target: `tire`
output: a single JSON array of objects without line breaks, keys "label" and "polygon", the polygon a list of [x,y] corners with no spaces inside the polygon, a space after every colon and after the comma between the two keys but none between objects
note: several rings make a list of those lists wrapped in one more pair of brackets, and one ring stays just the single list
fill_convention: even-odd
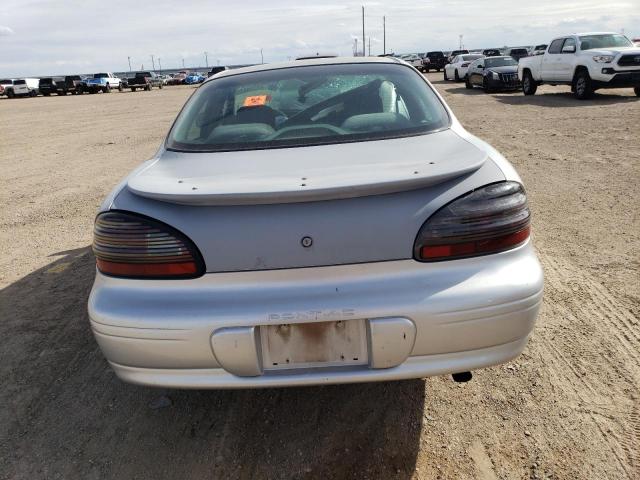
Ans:
[{"label": "tire", "polygon": [[485,93],[491,93],[491,89],[489,86],[488,82],[486,78],[484,78],[483,81],[483,89]]},{"label": "tire", "polygon": [[35,90],[31,90],[29,94],[30,97],[37,97],[38,94],[37,93]]},{"label": "tire", "polygon": [[444,81],[448,81],[449,80],[448,78],[446,69],[444,69]]},{"label": "tire", "polygon": [[455,82],[459,82],[461,81],[460,78],[457,68],[455,71],[454,78]]},{"label": "tire", "polygon": [[13,90],[11,89],[12,90],[7,90],[6,94],[9,99],[11,99],[15,98],[15,94]]},{"label": "tire", "polygon": [[468,76],[465,79],[465,87],[468,89],[472,89],[473,87]]},{"label": "tire", "polygon": [[43,93],[43,96],[47,97],[50,96],[50,93]]},{"label": "tire", "polygon": [[635,95],[639,97],[640,97],[640,87],[635,87],[634,90]]},{"label": "tire", "polygon": [[574,80],[575,95],[577,99],[583,100],[588,99],[592,96],[594,91],[590,77],[588,71],[584,70],[581,70],[576,73]]},{"label": "tire", "polygon": [[162,89],[163,88],[163,84],[161,82],[159,85],[159,89]]},{"label": "tire", "polygon": [[534,95],[537,89],[537,85],[530,71],[526,70],[523,76],[522,87],[524,95]]},{"label": "tire", "polygon": [[439,68],[438,67],[437,72],[440,72],[442,70]]},{"label": "tire", "polygon": [[103,93],[109,93],[111,92],[111,88],[109,84],[107,84],[102,90]]},{"label": "tire", "polygon": [[123,91],[123,87],[121,82],[118,86],[118,91],[121,92]]},{"label": "tire", "polygon": [[57,95],[62,96],[64,96],[68,93],[65,91],[61,91],[57,93],[59,94]]},{"label": "tire", "polygon": [[131,91],[134,92],[136,91],[136,87],[131,87]]}]

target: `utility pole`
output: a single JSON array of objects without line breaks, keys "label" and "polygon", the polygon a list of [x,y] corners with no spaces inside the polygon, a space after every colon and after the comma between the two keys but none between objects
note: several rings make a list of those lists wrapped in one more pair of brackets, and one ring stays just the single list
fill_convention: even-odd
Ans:
[{"label": "utility pole", "polygon": [[264,64],[264,61],[263,50],[261,47],[260,51],[261,55],[261,63]]},{"label": "utility pole", "polygon": [[358,56],[359,55],[358,46],[358,40],[359,39],[355,38],[354,56]]},{"label": "utility pole", "polygon": [[366,52],[365,33],[365,19],[364,14],[365,16],[365,10],[363,5],[362,8],[362,44],[363,52],[362,56],[364,57],[366,56]]},{"label": "utility pole", "polygon": [[132,57],[128,56],[128,61],[129,69],[130,73],[132,71],[131,64],[131,58]]},{"label": "utility pole", "polygon": [[185,67],[185,65],[184,58],[182,58],[182,64],[183,70]]},{"label": "utility pole", "polygon": [[383,16],[383,54],[387,55],[386,54],[386,18],[387,17]]},{"label": "utility pole", "polygon": [[154,56],[152,53],[150,56],[152,61],[153,70],[155,73],[156,68],[155,70],[155,65]]},{"label": "utility pole", "polygon": [[463,46],[463,36],[461,33],[459,36],[459,49],[462,50]]},{"label": "utility pole", "polygon": [[160,73],[161,75],[162,73],[161,59],[159,56],[158,58]]},{"label": "utility pole", "polygon": [[368,55],[371,56],[371,38],[369,35],[368,42]]},{"label": "utility pole", "polygon": [[205,61],[207,69],[208,69],[208,52],[205,51],[204,53],[205,57]]}]

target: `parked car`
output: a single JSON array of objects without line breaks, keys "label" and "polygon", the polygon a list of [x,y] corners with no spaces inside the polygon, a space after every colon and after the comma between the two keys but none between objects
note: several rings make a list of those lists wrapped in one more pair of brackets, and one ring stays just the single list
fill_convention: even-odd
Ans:
[{"label": "parked car", "polygon": [[226,70],[229,68],[225,66],[215,66],[211,68],[207,75],[207,77],[210,77],[216,74]]},{"label": "parked car", "polygon": [[405,54],[400,57],[401,59],[402,60],[408,63],[418,69],[422,71],[423,67],[423,63],[422,60],[418,55],[414,54]]},{"label": "parked car", "polygon": [[39,84],[39,92],[44,96],[49,96],[53,93],[57,93],[58,88],[57,86],[57,82],[62,81],[61,77],[46,77],[40,79]]},{"label": "parked car", "polygon": [[[444,67],[446,65],[447,59],[442,51],[432,51],[427,53],[423,63],[423,67],[426,72],[433,70],[440,72]],[[428,62],[425,61],[428,60]]]},{"label": "parked car", "polygon": [[87,82],[78,75],[68,75],[61,80],[56,82],[58,95],[65,95],[69,93],[74,94],[82,94],[86,89]]},{"label": "parked car", "polygon": [[453,79],[457,82],[461,81],[465,78],[469,64],[477,59],[483,57],[482,55],[474,54],[463,54],[454,57],[453,61],[445,66],[444,71],[444,79],[445,81]]},{"label": "parked car", "polygon": [[35,78],[25,78],[23,79],[14,79],[12,85],[7,85],[4,89],[4,94],[9,98],[30,96],[31,97],[37,97],[39,90],[39,79]]},{"label": "parked car", "polygon": [[541,45],[536,45],[533,49],[531,53],[531,55],[543,55],[546,50],[548,46],[547,44],[539,44]]},{"label": "parked car", "polygon": [[90,93],[97,93],[99,92],[108,93],[115,88],[122,92],[123,88],[121,79],[110,72],[106,73],[97,73],[91,78],[86,81],[86,90]]},{"label": "parked car", "polygon": [[585,33],[568,35],[554,39],[544,54],[521,59],[518,70],[524,94],[535,95],[538,85],[545,83],[553,85],[570,85],[577,99],[588,99],[596,89],[613,88],[633,88],[636,96],[640,96],[640,48],[634,46],[626,36],[616,33]]},{"label": "parked car", "polygon": [[476,86],[482,87],[486,93],[498,90],[516,90],[520,88],[520,83],[518,77],[518,62],[509,56],[502,56],[498,57],[492,57],[480,58],[471,63],[468,69],[465,82],[468,89],[472,89]]},{"label": "parked car", "polygon": [[502,56],[502,54],[500,50],[498,49],[486,49],[481,52],[483,56],[488,57],[497,57]]},{"label": "parked car", "polygon": [[162,90],[163,86],[163,82],[155,72],[145,71],[140,72],[136,72],[135,77],[127,79],[128,85],[132,92],[134,92],[138,89],[140,89],[149,91],[156,87]]},{"label": "parked car", "polygon": [[168,80],[168,85],[177,85],[184,84],[184,80],[187,76],[187,72],[180,72],[178,73],[173,75],[169,81]]},{"label": "parked car", "polygon": [[495,149],[466,131],[427,80],[407,64],[386,58],[367,57],[286,62],[231,70],[211,78],[190,97],[155,156],[132,172],[105,200],[95,221],[93,249],[98,267],[88,306],[91,328],[104,354],[120,379],[140,384],[176,388],[247,388],[396,380],[452,373],[457,380],[469,380],[471,370],[507,362],[524,350],[542,300],[543,273],[530,240],[530,215],[525,190],[513,167]]},{"label": "parked car", "polygon": [[6,88],[14,86],[13,85],[13,79],[0,79],[0,96],[5,95],[6,93]]},{"label": "parked car", "polygon": [[469,54],[469,50],[465,49],[461,49],[459,50],[454,50],[449,54],[448,59],[448,63],[451,63],[456,56],[464,54]]},{"label": "parked car", "polygon": [[525,48],[512,48],[514,49],[510,49],[508,55],[512,57],[514,60],[518,61],[522,58],[528,57],[529,55],[529,51]]},{"label": "parked car", "polygon": [[189,85],[203,83],[206,79],[206,77],[197,72],[191,72],[186,76],[183,83]]}]

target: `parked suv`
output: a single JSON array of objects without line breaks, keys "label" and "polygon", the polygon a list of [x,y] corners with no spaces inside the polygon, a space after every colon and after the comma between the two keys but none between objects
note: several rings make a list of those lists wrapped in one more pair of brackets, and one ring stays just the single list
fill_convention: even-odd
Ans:
[{"label": "parked suv", "polygon": [[13,85],[5,87],[5,93],[9,98],[13,98],[19,96],[23,97],[28,96],[34,97],[38,95],[39,87],[39,79],[35,78],[27,78],[23,79],[18,79],[13,81]]},{"label": "parked suv", "polygon": [[544,54],[525,58],[520,61],[518,71],[524,94],[529,95],[535,94],[538,85],[545,83],[553,85],[570,85],[578,100],[589,98],[595,90],[603,88],[634,88],[635,95],[640,96],[640,47],[636,47],[626,36],[616,33],[584,33],[564,36],[553,40]]},{"label": "parked suv", "polygon": [[522,58],[530,56],[529,55],[529,51],[525,48],[514,48],[509,50],[509,56],[511,56],[514,60],[518,61]]},{"label": "parked suv", "polygon": [[456,56],[469,53],[469,50],[465,49],[462,49],[458,50],[453,50],[449,55],[447,63],[451,63],[452,61]]},{"label": "parked suv", "polygon": [[41,78],[39,84],[39,89],[40,93],[44,96],[49,96],[53,93],[57,93],[57,82],[63,80],[59,77],[54,78],[48,77],[46,78]]},{"label": "parked suv", "polygon": [[443,69],[447,62],[447,59],[442,51],[433,51],[427,53],[423,62],[424,71],[428,72],[431,70],[435,70],[439,72]]}]

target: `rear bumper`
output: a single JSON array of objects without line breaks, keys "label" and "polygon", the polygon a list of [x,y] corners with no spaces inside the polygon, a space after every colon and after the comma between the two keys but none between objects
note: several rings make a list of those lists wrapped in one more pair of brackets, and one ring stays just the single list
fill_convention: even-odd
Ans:
[{"label": "rear bumper", "polygon": [[[410,260],[302,269],[213,274],[187,281],[152,281],[115,279],[98,274],[89,300],[89,313],[92,329],[103,352],[120,378],[133,383],[180,388],[245,388],[395,380],[471,370],[501,363],[518,355],[525,346],[535,321],[542,297],[543,274],[532,247],[528,243],[509,252],[472,259],[426,264]],[[215,354],[214,333],[223,328],[361,319],[372,321],[391,317],[408,318],[415,326],[414,338],[403,358],[389,368],[366,365],[255,373],[251,376],[237,376],[222,368]],[[237,357],[246,359],[252,352],[242,350]]]}]

